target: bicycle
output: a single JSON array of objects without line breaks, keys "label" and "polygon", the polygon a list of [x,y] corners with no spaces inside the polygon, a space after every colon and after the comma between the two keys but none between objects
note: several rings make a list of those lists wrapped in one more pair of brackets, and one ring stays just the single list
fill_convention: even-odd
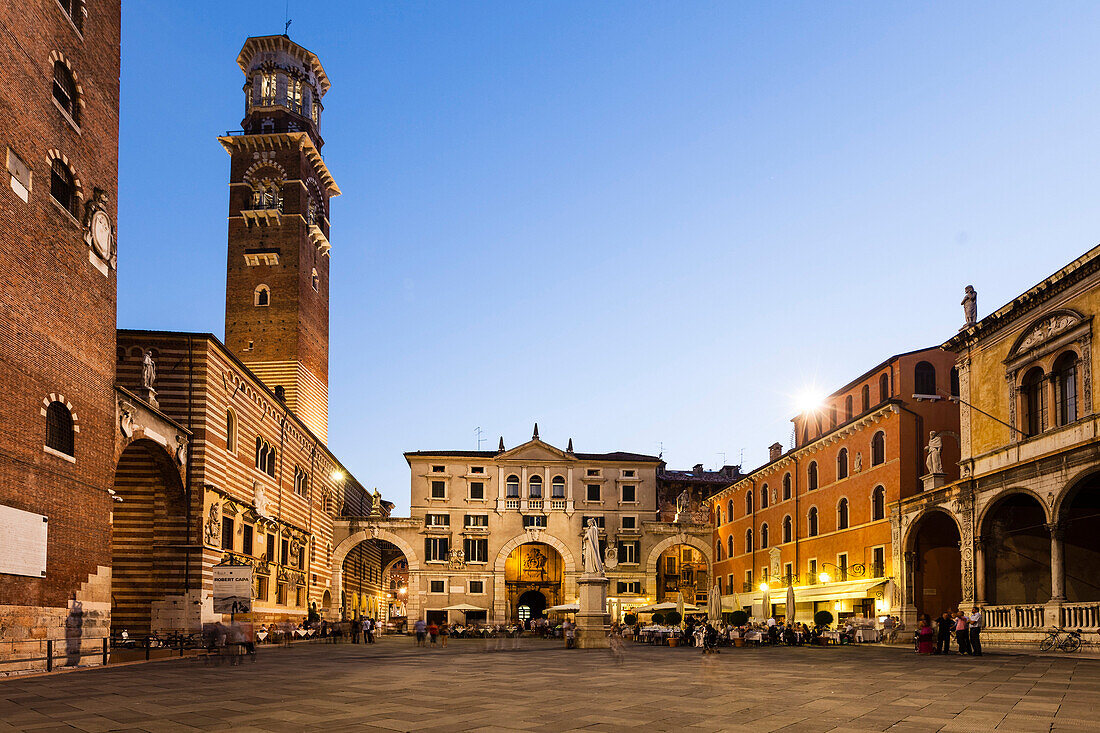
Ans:
[{"label": "bicycle", "polygon": [[[1049,634],[1039,643],[1039,650],[1045,652],[1056,648],[1063,652],[1070,653],[1078,651],[1082,642],[1081,630],[1068,631],[1061,627],[1056,627],[1047,633]],[[1066,638],[1061,639],[1061,634],[1066,634]]]}]

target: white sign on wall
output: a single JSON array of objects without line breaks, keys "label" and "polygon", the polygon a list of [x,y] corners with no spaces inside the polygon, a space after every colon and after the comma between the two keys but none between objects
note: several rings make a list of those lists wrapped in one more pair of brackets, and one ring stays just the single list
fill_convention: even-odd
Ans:
[{"label": "white sign on wall", "polygon": [[6,506],[0,505],[0,573],[36,577],[45,577],[46,573],[48,517]]},{"label": "white sign on wall", "polygon": [[226,613],[230,614],[251,612],[251,600],[252,568],[246,565],[242,566],[234,565],[217,565],[213,568],[213,609],[215,613]]}]

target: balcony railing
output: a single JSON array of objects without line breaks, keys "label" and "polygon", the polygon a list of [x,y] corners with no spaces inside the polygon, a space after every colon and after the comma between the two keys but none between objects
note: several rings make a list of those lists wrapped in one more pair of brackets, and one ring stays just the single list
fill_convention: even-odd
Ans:
[{"label": "balcony railing", "polygon": [[984,608],[986,627],[992,629],[1042,629],[1045,625],[1045,609],[1042,604],[1024,605],[988,606]]},{"label": "balcony railing", "polygon": [[550,506],[551,510],[565,510],[567,507],[567,501],[564,499],[551,499]]},{"label": "balcony railing", "polygon": [[543,501],[541,498],[535,499],[533,498],[528,500],[528,508],[541,510],[543,507]]},{"label": "balcony railing", "polygon": [[505,508],[518,510],[520,507],[520,500],[517,498],[513,499],[505,499]]},{"label": "balcony railing", "polygon": [[1100,628],[1100,602],[1091,602],[1089,603],[1071,603],[1063,604],[1060,609],[1060,626],[1072,629],[1078,628],[1095,630]]}]

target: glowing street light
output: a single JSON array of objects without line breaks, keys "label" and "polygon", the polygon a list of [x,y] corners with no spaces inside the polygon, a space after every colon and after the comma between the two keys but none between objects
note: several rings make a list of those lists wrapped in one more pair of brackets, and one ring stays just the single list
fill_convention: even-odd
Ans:
[{"label": "glowing street light", "polygon": [[830,582],[830,576],[825,572],[821,572],[818,577],[819,581],[824,584]]},{"label": "glowing street light", "polygon": [[769,585],[765,582],[761,582],[759,585],[759,589],[761,592],[765,592],[769,590]]}]

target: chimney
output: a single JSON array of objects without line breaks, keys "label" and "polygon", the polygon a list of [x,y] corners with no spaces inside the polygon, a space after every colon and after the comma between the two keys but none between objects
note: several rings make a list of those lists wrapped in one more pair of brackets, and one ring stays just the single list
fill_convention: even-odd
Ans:
[{"label": "chimney", "polygon": [[783,446],[777,442],[769,446],[769,461],[771,462],[775,461],[779,459],[783,452]]},{"label": "chimney", "polygon": [[699,476],[703,475],[704,470],[703,468],[703,464],[695,464],[692,471],[694,475]]}]

